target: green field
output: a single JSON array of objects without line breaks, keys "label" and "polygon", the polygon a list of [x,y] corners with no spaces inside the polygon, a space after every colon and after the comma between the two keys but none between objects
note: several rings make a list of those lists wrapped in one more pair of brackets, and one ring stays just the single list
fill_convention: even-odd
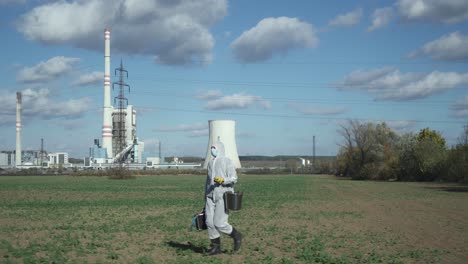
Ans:
[{"label": "green field", "polygon": [[210,245],[206,232],[188,231],[192,214],[203,207],[204,177],[186,175],[138,177],[132,180],[110,180],[104,177],[0,177],[0,263],[371,263],[468,263],[468,193],[454,190],[465,190],[438,184],[351,181],[322,176],[264,176],[240,175],[237,190],[244,191],[243,210],[230,213],[230,222],[244,234],[245,240],[240,252],[232,253],[232,240],[228,237],[222,237],[224,254],[212,257],[203,257],[203,250]]}]

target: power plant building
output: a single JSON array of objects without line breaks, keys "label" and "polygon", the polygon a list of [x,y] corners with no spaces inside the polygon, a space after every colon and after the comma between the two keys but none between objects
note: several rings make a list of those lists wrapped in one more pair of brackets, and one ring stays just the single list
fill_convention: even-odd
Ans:
[{"label": "power plant building", "polygon": [[69,162],[68,157],[68,153],[64,152],[59,152],[55,153],[50,153],[48,154],[48,158],[49,166],[52,165],[59,165],[68,164]]},{"label": "power plant building", "polygon": [[[104,69],[102,126],[100,126],[100,138],[94,140],[94,144],[89,149],[89,156],[84,158],[84,166],[93,168],[110,167],[114,164],[127,164],[133,168],[140,168],[144,166],[153,168],[170,167],[172,163],[164,163],[161,154],[161,144],[159,144],[159,157],[146,157],[144,142],[138,139],[137,112],[134,106],[129,104],[123,93],[123,87],[128,87],[130,92],[130,86],[123,82],[123,72],[129,73],[123,67],[122,63],[116,71],[120,71],[120,82],[111,82],[110,69],[111,65],[110,44],[110,29],[106,28],[104,32]],[[0,167],[15,167],[19,168],[36,167],[45,167],[61,165],[74,166],[69,163],[69,157],[67,152],[48,153],[43,150],[43,143],[41,143],[41,150],[22,150],[21,138],[22,128],[21,118],[22,106],[22,94],[18,91],[16,106],[16,149],[12,151],[4,151],[0,153]],[[210,135],[209,144],[215,143],[215,139],[220,139],[226,145],[226,155],[232,159],[236,167],[240,169],[240,163],[235,142],[235,122],[231,120],[210,120]],[[120,92],[118,96],[114,97],[114,105],[112,105],[112,95],[111,84],[119,86]],[[192,164],[174,160],[174,164],[181,167],[197,167],[202,164]],[[205,167],[211,156],[207,155]]]},{"label": "power plant building", "polygon": [[[110,47],[110,29],[106,28],[104,32],[104,57],[103,114],[101,136],[101,141],[95,140],[94,144],[89,151],[89,157],[85,157],[85,166],[92,166],[92,164],[135,163],[145,164],[145,145],[143,141],[138,140],[137,133],[137,111],[133,105],[128,105],[128,100],[123,96],[122,87],[127,85],[123,83],[122,72],[126,72],[123,68],[122,63],[119,69],[120,73],[120,82],[114,84],[120,85],[120,93],[118,97],[114,97],[119,101],[118,107],[114,107],[111,102]],[[26,166],[38,166],[45,167],[50,165],[69,164],[67,152],[49,153],[43,151],[41,146],[41,151],[31,150],[22,150],[22,144],[21,140],[22,126],[21,118],[22,110],[22,96],[21,92],[17,92],[16,101],[16,147],[14,151],[2,151],[0,154],[0,167],[14,167],[23,168]],[[152,165],[160,161],[152,160]]]},{"label": "power plant building", "polygon": [[4,152],[0,153],[0,167],[14,167],[16,164],[16,151],[14,152]]},{"label": "power plant building", "polygon": [[65,165],[69,164],[68,156],[69,157],[68,153],[66,152],[47,153],[46,151],[36,150],[22,150],[21,155],[22,165],[16,165],[16,158],[17,154],[16,150],[14,151],[2,151],[0,154],[0,167],[19,167],[24,168],[30,166],[49,167],[52,165],[58,165],[60,164]]},{"label": "power plant building", "polygon": [[[113,129],[112,130],[113,142],[112,146],[116,153],[120,152],[125,148],[127,144],[132,144],[136,137],[136,111],[132,105],[128,105],[126,109],[122,113],[123,117],[120,117],[121,114],[119,109],[114,109],[112,116],[112,121],[113,119],[112,125]],[[121,135],[124,139],[123,142],[123,146],[120,146],[119,139]]]},{"label": "power plant building", "polygon": [[[110,29],[106,28],[104,32],[104,88],[103,113],[102,138],[102,145],[99,144],[99,140],[95,140],[94,144],[90,149],[89,157],[85,158],[85,166],[92,166],[92,164],[133,163],[144,163],[144,142],[138,140],[137,135],[137,124],[136,120],[137,112],[133,105],[128,105],[124,106],[121,100],[118,107],[114,107],[111,103],[111,99],[110,54]],[[122,82],[122,74],[119,83],[113,83],[122,86],[129,86]],[[124,100],[122,94],[114,99]],[[121,72],[126,72],[121,64],[121,68],[117,69]]]}]

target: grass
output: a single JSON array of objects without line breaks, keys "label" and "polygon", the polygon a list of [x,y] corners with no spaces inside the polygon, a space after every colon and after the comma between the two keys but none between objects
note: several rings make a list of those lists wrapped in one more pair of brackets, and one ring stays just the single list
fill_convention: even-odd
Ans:
[{"label": "grass", "polygon": [[245,240],[241,252],[231,252],[232,242],[229,237],[222,237],[224,255],[204,258],[202,251],[210,245],[206,232],[189,231],[191,216],[203,207],[204,177],[193,175],[173,175],[169,176],[147,176],[129,180],[111,180],[105,177],[0,177],[0,263],[370,263],[465,263],[468,258],[468,210],[468,193],[440,191],[438,184],[366,182],[339,180],[332,177],[314,176],[268,175],[262,176],[242,175],[236,189],[245,191],[242,211],[231,212],[230,222],[244,234]]}]

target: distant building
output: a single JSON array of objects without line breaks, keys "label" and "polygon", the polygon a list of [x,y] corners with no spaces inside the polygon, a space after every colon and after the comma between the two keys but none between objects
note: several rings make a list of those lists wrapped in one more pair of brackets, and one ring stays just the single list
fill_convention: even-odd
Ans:
[{"label": "distant building", "polygon": [[93,158],[100,159],[106,159],[107,155],[107,149],[100,146],[99,141],[100,140],[96,139],[95,138],[93,147],[90,148],[89,153],[90,151],[89,156]]},{"label": "distant building", "polygon": [[[21,153],[22,165],[31,166],[36,166],[40,165],[41,161],[46,161],[45,150],[43,153],[39,150],[22,150]],[[0,166],[5,167],[15,167],[16,165],[16,151],[13,151],[7,150],[5,151],[1,151],[0,154]]]},{"label": "distant building", "polygon": [[306,167],[311,165],[310,160],[307,160],[303,158],[299,158],[302,167]]},{"label": "distant building", "polygon": [[156,165],[158,165],[162,162],[161,161],[159,157],[147,157],[146,160],[146,166],[150,166],[149,167]]},{"label": "distant building", "polygon": [[13,152],[4,152],[0,153],[0,166],[14,166],[16,165],[15,158],[15,152],[11,151]]},{"label": "distant building", "polygon": [[59,152],[55,153],[49,153],[48,156],[49,166],[52,165],[57,165],[61,164],[64,165],[69,163],[68,158],[68,153],[64,152]]}]

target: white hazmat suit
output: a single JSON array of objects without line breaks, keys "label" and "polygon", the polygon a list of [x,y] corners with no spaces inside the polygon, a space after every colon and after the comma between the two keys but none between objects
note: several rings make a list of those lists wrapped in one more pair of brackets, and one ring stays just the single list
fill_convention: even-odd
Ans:
[{"label": "white hazmat suit", "polygon": [[[212,246],[219,246],[215,250],[211,249],[211,255],[220,253],[220,244],[219,240],[221,233],[227,234],[234,238],[235,250],[239,249],[241,240],[241,235],[228,222],[229,215],[225,207],[223,194],[228,191],[234,191],[234,185],[237,181],[238,178],[234,164],[229,158],[225,156],[225,150],[223,142],[218,141],[213,146],[216,150],[216,156],[209,162],[207,167],[208,171],[205,190],[205,201],[206,199],[205,209],[206,223],[209,237],[212,242]],[[215,177],[221,177],[223,180],[222,185],[214,181]]]}]

